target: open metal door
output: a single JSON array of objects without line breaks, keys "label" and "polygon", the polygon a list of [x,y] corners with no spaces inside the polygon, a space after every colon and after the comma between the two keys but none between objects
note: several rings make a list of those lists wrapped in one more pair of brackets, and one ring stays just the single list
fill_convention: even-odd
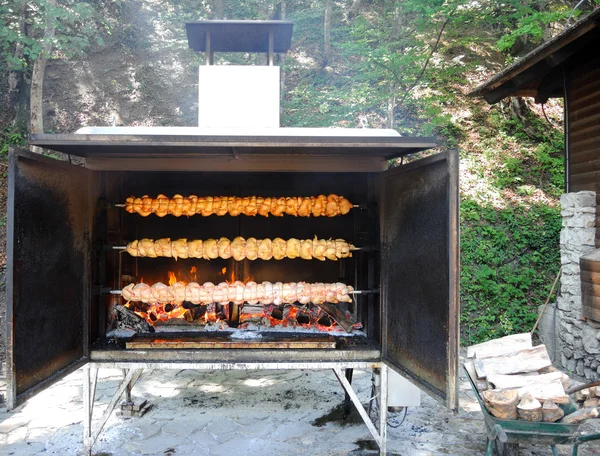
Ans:
[{"label": "open metal door", "polygon": [[11,150],[9,158],[8,221],[6,290],[7,294],[7,406],[12,409],[29,397],[84,363],[88,351],[89,265],[90,248],[88,190],[92,173],[83,168],[21,150]]},{"label": "open metal door", "polygon": [[383,304],[382,319],[382,356],[386,364],[452,409],[458,408],[457,379],[459,336],[459,300],[458,151],[447,151],[388,171],[382,176],[381,197],[381,295]]}]

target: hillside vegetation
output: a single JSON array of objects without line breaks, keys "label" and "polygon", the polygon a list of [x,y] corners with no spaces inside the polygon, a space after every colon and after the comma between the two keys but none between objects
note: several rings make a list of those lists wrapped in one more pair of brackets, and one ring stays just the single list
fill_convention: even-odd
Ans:
[{"label": "hillside vegetation", "polygon": [[[577,1],[545,1],[387,0],[214,1],[164,0],[102,1],[40,0],[34,1],[0,0],[0,49],[4,55],[0,63],[1,158],[5,164],[8,144],[24,144],[27,135],[28,109],[35,64],[46,58],[42,111],[45,132],[72,132],[84,125],[196,125],[197,67],[203,59],[187,48],[183,21],[225,17],[229,19],[287,19],[295,22],[292,50],[277,60],[284,73],[283,127],[351,127],[392,128],[407,136],[438,135],[441,150],[454,147],[461,150],[461,321],[463,342],[470,344],[501,335],[530,330],[537,315],[537,307],[545,300],[560,265],[559,248],[560,215],[557,200],[563,189],[562,107],[559,100],[553,100],[543,108],[523,99],[511,99],[493,106],[467,96],[470,90],[508,64],[562,30]],[[218,54],[216,63],[263,63],[265,56]],[[595,0],[582,3],[570,21],[594,7]],[[52,39],[47,24],[55,25]]]}]

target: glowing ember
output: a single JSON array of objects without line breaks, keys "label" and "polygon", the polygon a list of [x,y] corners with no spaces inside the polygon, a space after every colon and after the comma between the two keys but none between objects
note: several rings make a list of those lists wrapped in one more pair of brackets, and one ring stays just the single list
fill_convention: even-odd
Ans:
[{"label": "glowing ember", "polygon": [[[151,325],[172,321],[177,321],[182,324],[191,323],[203,325],[222,325],[224,329],[228,327],[230,319],[242,329],[247,328],[249,324],[254,324],[265,329],[272,327],[294,328],[298,327],[315,329],[324,332],[338,332],[343,330],[337,323],[333,317],[324,311],[317,305],[303,305],[295,304],[277,305],[273,304],[265,306],[248,304],[238,305],[216,303],[205,305],[200,305],[178,300],[179,304],[173,302],[157,303],[129,302],[125,305]],[[193,282],[198,282],[196,265],[188,269],[177,272],[168,271],[168,285],[172,286],[178,283],[183,285]],[[223,267],[219,273],[227,284],[234,284],[237,280],[235,271]],[[253,277],[249,276],[242,280],[244,284],[253,281]],[[363,325],[358,323],[354,327],[359,330]]]}]

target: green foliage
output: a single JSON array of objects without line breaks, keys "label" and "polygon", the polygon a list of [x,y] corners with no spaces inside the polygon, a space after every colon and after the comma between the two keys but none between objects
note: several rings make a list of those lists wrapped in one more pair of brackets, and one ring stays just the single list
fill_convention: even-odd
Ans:
[{"label": "green foliage", "polygon": [[27,141],[26,133],[15,129],[10,126],[0,132],[0,160],[6,160],[8,155],[8,151],[9,147],[16,146],[22,147],[26,145]]},{"label": "green foliage", "polygon": [[[463,343],[471,344],[517,332],[530,331],[537,317],[537,307],[545,301],[560,265],[559,241],[561,222],[559,206],[550,206],[544,201],[536,202],[534,195],[542,190],[547,197],[557,198],[563,191],[563,133],[528,111],[523,120],[496,107],[488,116],[486,128],[480,130],[484,137],[489,137],[493,143],[484,142],[483,155],[498,162],[491,183],[493,190],[518,195],[499,208],[487,203],[476,202],[469,194],[463,194],[461,205],[461,299],[462,311],[461,320]],[[499,149],[498,141],[521,145],[518,149]]]},{"label": "green foliage", "polygon": [[[55,35],[52,39],[52,50],[46,58],[58,57],[65,58],[82,57],[85,51],[90,45],[90,38],[94,39],[95,43],[99,45],[103,44],[103,38],[98,33],[95,22],[96,12],[93,4],[89,2],[80,2],[72,0],[57,0],[55,6],[45,0],[26,1],[20,0],[8,0],[0,3],[0,53],[3,57],[0,61],[0,69],[23,71],[27,70],[35,59],[43,52],[44,31],[49,17],[55,29]],[[17,48],[22,48],[22,56],[14,53]]]},{"label": "green foliage", "polygon": [[471,344],[517,332],[530,331],[537,317],[537,306],[543,304],[558,270],[560,259],[558,240],[560,232],[561,221],[559,209],[542,204],[529,207],[509,207],[501,209],[480,205],[466,197],[461,202],[461,320],[463,343]]},{"label": "green foliage", "polygon": [[518,40],[526,41],[531,40],[533,45],[540,44],[544,36],[545,31],[549,24],[566,20],[570,13],[571,8],[567,8],[566,5],[561,5],[557,11],[537,11],[529,6],[518,5],[517,11],[512,16],[515,20],[516,24],[515,28],[501,37],[497,44],[498,48],[502,51],[510,51]]}]

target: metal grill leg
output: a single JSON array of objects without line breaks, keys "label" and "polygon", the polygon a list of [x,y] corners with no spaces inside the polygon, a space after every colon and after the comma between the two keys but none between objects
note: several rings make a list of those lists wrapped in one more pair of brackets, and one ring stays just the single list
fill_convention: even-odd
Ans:
[{"label": "metal grill leg", "polygon": [[[124,370],[124,378],[118,388],[99,421],[95,430],[92,426],[92,418],[98,370],[87,365],[84,368],[84,389],[83,393],[84,409],[84,455],[91,456],[92,447],[103,429],[107,421],[121,397],[128,389],[130,390],[142,374],[143,369],[134,369]],[[94,374],[92,380],[90,373],[90,369],[94,369]]]},{"label": "metal grill leg", "polygon": [[380,446],[380,455],[385,456],[387,449],[387,430],[388,408],[388,365],[383,364],[380,370],[380,396],[379,419],[379,430],[381,441]]},{"label": "metal grill leg", "polygon": [[91,428],[95,395],[97,382],[98,370],[97,368],[86,365],[83,369],[84,374],[83,393],[84,416],[83,427],[84,455],[91,455],[91,448],[93,443],[91,437]]},{"label": "metal grill leg", "polygon": [[[344,406],[344,417],[348,417],[350,415],[351,411],[352,402],[347,392],[345,393]],[[348,368],[346,369],[345,370],[345,376],[348,381],[351,385],[352,382],[353,374],[353,370],[352,368]]]},{"label": "metal grill leg", "polygon": [[[352,386],[340,368],[334,368],[333,371],[341,385],[350,398],[371,434],[380,449],[380,455],[385,455],[386,449],[385,437],[386,435],[387,409],[387,369],[382,376],[382,382],[384,379],[386,383],[385,387],[381,386],[381,392],[385,394],[385,399],[382,397],[380,401],[380,420],[379,422],[380,430],[378,431],[363,406]],[[385,412],[382,412],[383,408],[385,405]],[[382,368],[388,369],[384,365]],[[382,426],[382,422],[385,424]]]}]

